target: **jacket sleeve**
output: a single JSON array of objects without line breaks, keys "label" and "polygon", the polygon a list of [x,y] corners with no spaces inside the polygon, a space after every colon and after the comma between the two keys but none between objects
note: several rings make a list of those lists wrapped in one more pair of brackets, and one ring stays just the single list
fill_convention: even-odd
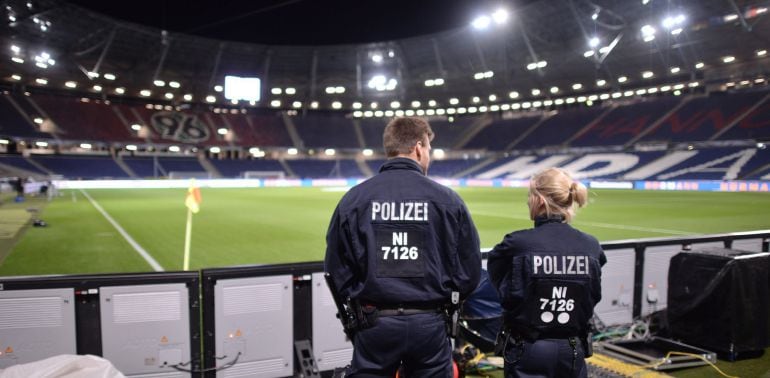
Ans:
[{"label": "jacket sleeve", "polygon": [[493,248],[488,255],[487,268],[492,285],[496,288],[498,295],[503,303],[507,298],[508,288],[510,282],[511,268],[511,262],[512,258],[509,252],[507,254],[502,242]]},{"label": "jacket sleeve", "polygon": [[347,221],[342,216],[338,206],[333,213],[326,236],[326,240],[327,244],[324,263],[324,268],[325,272],[330,273],[339,291],[340,296],[344,298],[350,295],[350,291],[353,285],[358,269],[355,264],[354,253],[351,244],[350,234]]},{"label": "jacket sleeve", "polygon": [[480,243],[478,234],[469,212],[463,203],[460,208],[459,221],[458,244],[458,253],[459,265],[454,280],[462,298],[465,298],[473,292],[479,284],[481,272],[481,260]]}]

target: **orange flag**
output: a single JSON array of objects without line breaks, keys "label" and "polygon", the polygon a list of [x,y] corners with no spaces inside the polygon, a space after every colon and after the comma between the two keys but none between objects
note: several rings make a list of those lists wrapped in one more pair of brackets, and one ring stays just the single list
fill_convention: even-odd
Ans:
[{"label": "orange flag", "polygon": [[185,204],[189,210],[193,213],[198,213],[200,209],[200,205],[202,201],[202,199],[199,188],[195,185],[195,181],[192,180],[185,199]]}]

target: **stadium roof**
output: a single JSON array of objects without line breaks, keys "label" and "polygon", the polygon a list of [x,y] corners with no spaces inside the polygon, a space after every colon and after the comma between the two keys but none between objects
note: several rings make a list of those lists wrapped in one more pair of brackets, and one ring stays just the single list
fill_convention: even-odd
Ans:
[{"label": "stadium roof", "polygon": [[[752,80],[768,75],[767,55],[770,33],[766,1],[712,0],[594,0],[498,2],[474,10],[465,17],[453,15],[447,23],[427,23],[436,32],[400,38],[400,34],[388,34],[395,39],[366,43],[321,45],[292,45],[272,43],[248,43],[190,34],[216,31],[214,27],[197,30],[166,13],[160,20],[184,33],[126,21],[110,16],[59,0],[7,0],[3,30],[0,74],[12,88],[63,88],[67,81],[77,82],[75,90],[105,96],[139,97],[142,90],[149,91],[148,99],[181,103],[186,93],[198,104],[211,95],[216,105],[227,103],[214,87],[223,84],[225,74],[262,78],[262,101],[254,106],[288,108],[295,106],[350,109],[388,108],[469,106],[626,92],[674,83],[724,84],[727,80]],[[328,19],[336,25],[347,22],[352,27],[339,29],[344,33],[361,35],[365,24],[378,25],[370,15],[340,13],[341,19],[318,13],[319,24],[309,25],[276,13],[301,3],[271,2],[280,8],[264,12],[301,35],[319,33],[316,29]],[[506,23],[491,22],[482,30],[471,26],[470,19],[481,14],[491,15],[501,6],[509,12]],[[415,24],[406,16],[385,22],[394,26]],[[443,7],[429,2],[440,16]],[[211,19],[226,20],[230,12]],[[116,75],[114,80],[105,79],[106,72]],[[47,78],[47,85],[37,82],[37,78]],[[314,5],[302,4],[303,9],[312,10]],[[124,93],[116,95],[115,88],[123,88]],[[192,4],[186,14],[196,13]],[[149,14],[159,11],[142,7]],[[412,29],[408,33],[421,33],[421,29]],[[152,84],[159,79],[164,86]]]}]

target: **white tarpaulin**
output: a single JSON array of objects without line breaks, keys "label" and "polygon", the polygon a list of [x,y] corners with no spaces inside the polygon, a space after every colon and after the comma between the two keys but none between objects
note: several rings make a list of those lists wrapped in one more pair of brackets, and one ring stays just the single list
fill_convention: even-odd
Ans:
[{"label": "white tarpaulin", "polygon": [[30,363],[15,365],[0,371],[0,378],[126,378],[110,362],[100,357],[91,355],[61,355]]}]

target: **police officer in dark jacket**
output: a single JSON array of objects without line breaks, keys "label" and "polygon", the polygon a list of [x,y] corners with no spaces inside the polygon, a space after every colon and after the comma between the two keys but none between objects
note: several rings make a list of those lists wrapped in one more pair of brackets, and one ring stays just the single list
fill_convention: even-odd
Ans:
[{"label": "police officer in dark jacket", "polygon": [[497,288],[504,310],[504,329],[497,345],[505,352],[505,377],[587,377],[585,359],[589,354],[588,325],[595,305],[601,300],[601,267],[607,262],[598,240],[568,225],[576,208],[584,206],[587,199],[587,189],[558,168],[551,168],[536,175],[530,180],[529,199],[530,216],[535,222],[535,228],[510,233],[489,253],[488,268],[491,280]]},{"label": "police officer in dark jacket", "polygon": [[448,335],[445,309],[454,291],[465,297],[475,289],[479,281],[481,265],[478,234],[465,204],[454,191],[427,178],[433,132],[427,122],[420,118],[405,117],[392,120],[386,127],[383,136],[384,147],[388,157],[377,175],[351,189],[340,201],[332,217],[328,231],[325,269],[332,277],[341,297],[359,304],[363,318],[353,336],[354,354],[346,375],[366,377],[393,377],[400,365],[408,377],[452,377],[451,346]]}]

